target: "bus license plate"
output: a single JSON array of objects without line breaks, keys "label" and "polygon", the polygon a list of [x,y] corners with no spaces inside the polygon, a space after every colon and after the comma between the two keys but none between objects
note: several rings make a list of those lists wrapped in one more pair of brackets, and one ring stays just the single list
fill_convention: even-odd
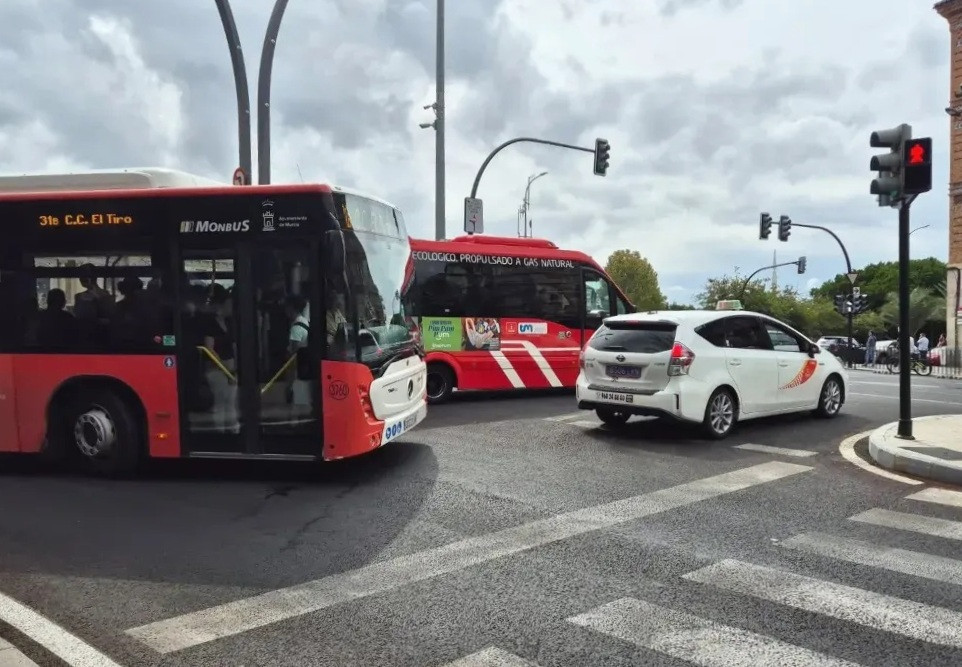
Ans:
[{"label": "bus license plate", "polygon": [[417,422],[418,413],[414,413],[406,418],[403,423],[403,430],[406,431],[415,426]]},{"label": "bus license plate", "polygon": [[616,377],[634,379],[639,379],[641,374],[641,368],[636,366],[607,365],[606,370],[607,374],[611,377]]}]

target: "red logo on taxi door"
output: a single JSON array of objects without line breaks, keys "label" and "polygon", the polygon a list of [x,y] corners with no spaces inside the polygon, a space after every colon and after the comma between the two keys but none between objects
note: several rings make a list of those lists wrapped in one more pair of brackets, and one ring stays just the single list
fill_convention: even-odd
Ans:
[{"label": "red logo on taxi door", "polygon": [[788,383],[779,388],[782,389],[788,389],[797,387],[808,381],[814,374],[817,367],[818,363],[815,359],[808,359],[793,379]]}]

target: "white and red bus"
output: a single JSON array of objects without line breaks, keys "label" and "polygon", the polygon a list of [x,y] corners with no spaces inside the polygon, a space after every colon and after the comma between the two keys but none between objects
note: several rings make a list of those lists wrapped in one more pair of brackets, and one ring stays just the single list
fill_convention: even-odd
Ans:
[{"label": "white and red bus", "polygon": [[0,313],[0,452],[41,453],[68,459],[91,472],[128,473],[146,458],[245,458],[259,460],[332,460],[360,455],[390,442],[417,425],[426,415],[426,368],[418,337],[402,310],[413,269],[408,235],[400,210],[378,199],[329,185],[230,186],[175,171],[146,169],[0,178]]},{"label": "white and red bus", "polygon": [[444,402],[455,391],[484,390],[511,390],[574,387],[578,374],[580,349],[606,316],[634,312],[631,303],[597,263],[584,253],[559,249],[553,242],[540,239],[469,235],[443,241],[411,239],[415,267],[415,284],[409,292],[408,313],[418,318],[428,366],[428,400],[432,403]]}]

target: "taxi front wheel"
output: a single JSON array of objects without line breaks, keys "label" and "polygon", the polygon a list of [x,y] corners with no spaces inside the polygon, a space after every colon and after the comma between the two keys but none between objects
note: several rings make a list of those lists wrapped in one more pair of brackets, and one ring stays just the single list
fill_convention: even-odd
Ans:
[{"label": "taxi front wheel", "polygon": [[840,381],[836,376],[831,376],[824,382],[820,395],[818,405],[815,412],[819,416],[825,418],[832,418],[838,415],[842,404],[842,386]]}]

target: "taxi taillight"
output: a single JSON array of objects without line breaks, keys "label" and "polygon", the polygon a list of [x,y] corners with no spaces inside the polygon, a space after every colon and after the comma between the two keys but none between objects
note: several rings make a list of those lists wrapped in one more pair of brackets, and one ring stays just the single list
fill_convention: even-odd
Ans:
[{"label": "taxi taillight", "polygon": [[668,369],[668,376],[674,376],[687,375],[690,367],[696,355],[682,343],[675,341],[672,348]]}]

